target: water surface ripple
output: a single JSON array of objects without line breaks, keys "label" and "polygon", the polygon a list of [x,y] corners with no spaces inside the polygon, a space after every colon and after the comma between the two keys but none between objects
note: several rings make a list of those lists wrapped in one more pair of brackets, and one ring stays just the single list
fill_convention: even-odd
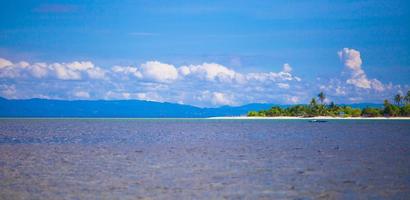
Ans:
[{"label": "water surface ripple", "polygon": [[410,199],[410,120],[332,120],[327,123],[309,123],[305,120],[240,120],[116,119],[0,119],[0,199]]}]

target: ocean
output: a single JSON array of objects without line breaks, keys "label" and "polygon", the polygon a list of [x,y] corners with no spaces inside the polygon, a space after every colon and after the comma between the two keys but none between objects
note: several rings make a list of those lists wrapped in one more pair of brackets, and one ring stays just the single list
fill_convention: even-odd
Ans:
[{"label": "ocean", "polygon": [[83,119],[0,119],[0,199],[410,199],[410,120],[330,120],[325,123],[310,123],[306,120],[276,120],[158,119]]}]

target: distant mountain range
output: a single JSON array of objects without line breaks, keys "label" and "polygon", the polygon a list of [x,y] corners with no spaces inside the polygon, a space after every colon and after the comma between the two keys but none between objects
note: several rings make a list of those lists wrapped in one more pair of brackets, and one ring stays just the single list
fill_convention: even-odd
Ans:
[{"label": "distant mountain range", "polygon": [[[273,106],[287,107],[288,105],[267,104],[257,103],[234,107],[228,106],[224,106],[216,108],[201,108],[193,106],[170,103],[166,103],[137,100],[59,100],[37,99],[15,100],[11,100],[0,97],[0,117],[102,117],[109,117],[150,118],[165,118],[169,117],[182,118],[189,118],[196,117],[198,118],[220,116],[236,116],[245,115],[248,111],[257,110],[268,109]],[[358,108],[371,107],[382,107],[382,104],[373,104],[364,103],[360,104],[351,104],[350,106]]]}]

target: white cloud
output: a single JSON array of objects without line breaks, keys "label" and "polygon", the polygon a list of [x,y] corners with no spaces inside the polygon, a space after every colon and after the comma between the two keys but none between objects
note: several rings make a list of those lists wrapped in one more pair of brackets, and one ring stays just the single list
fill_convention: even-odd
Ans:
[{"label": "white cloud", "polygon": [[163,101],[162,97],[157,94],[158,93],[152,92],[138,92],[140,93],[135,93],[136,99],[150,101],[162,102]]},{"label": "white cloud", "polygon": [[233,99],[233,97],[234,96],[219,92],[213,92],[212,94],[212,98],[211,100],[214,105],[236,105],[236,103]]},{"label": "white cloud", "polygon": [[192,75],[198,77],[203,80],[212,81],[231,82],[235,80],[240,81],[241,77],[241,75],[237,73],[233,70],[226,67],[222,65],[214,63],[204,63],[200,65],[195,65],[183,66],[179,68],[181,75],[185,76]]},{"label": "white cloud", "polygon": [[360,54],[360,52],[356,50],[347,48],[343,48],[342,50],[338,52],[339,58],[344,62],[345,66],[352,70],[355,76],[356,75],[360,75],[364,73],[364,72],[361,68],[362,62]]},{"label": "white cloud", "polygon": [[130,96],[131,94],[127,92],[113,91],[110,90],[104,93],[104,97],[103,98],[107,100],[111,100],[116,99],[114,100],[125,99],[130,99]]},{"label": "white cloud", "polygon": [[121,91],[112,91],[110,90],[104,94],[104,99],[110,100],[114,99],[119,100],[123,99],[130,100],[132,99],[137,100],[142,100],[159,102],[163,102],[164,100],[158,93],[154,92],[146,91],[148,92],[131,92],[125,91],[127,92]]},{"label": "white cloud", "polygon": [[294,76],[294,79],[299,82],[303,80],[299,77],[295,76]]},{"label": "white cloud", "polygon": [[98,67],[95,68],[87,70],[87,75],[88,73],[89,78],[94,79],[105,79],[106,75],[106,74],[105,70],[102,69]]},{"label": "white cloud", "polygon": [[142,74],[141,73],[138,69],[138,68],[130,66],[115,66],[110,69],[114,72],[126,75],[131,75],[135,77],[140,79],[142,78]]},{"label": "white cloud", "polygon": [[346,94],[346,92],[345,88],[341,87],[342,86],[337,86],[335,90],[335,94],[339,96],[342,96]]},{"label": "white cloud", "polygon": [[190,74],[191,72],[190,68],[186,66],[182,66],[178,68],[179,75],[180,73],[182,76],[186,76]]},{"label": "white cloud", "polygon": [[367,79],[365,75],[364,76],[354,77],[351,78],[346,81],[346,83],[351,84],[357,87],[367,89],[371,89],[371,82]]},{"label": "white cloud", "polygon": [[77,61],[69,63],[55,63],[51,64],[43,63],[35,63],[31,65],[27,62],[23,61],[17,63],[13,63],[5,59],[0,58],[0,77],[7,78],[16,78],[20,77],[29,78],[31,77],[40,79],[42,78],[51,77],[56,78],[62,80],[82,80],[84,75],[92,79],[105,79],[105,72],[102,68],[97,67],[91,62],[88,61],[84,62],[79,62]]},{"label": "white cloud", "polygon": [[283,70],[282,71],[286,73],[291,73],[292,69],[290,65],[287,63],[286,62],[283,66]]},{"label": "white cloud", "polygon": [[359,88],[368,89],[373,89],[377,91],[383,91],[384,87],[382,83],[376,79],[369,80],[366,74],[362,68],[361,69],[362,61],[361,56],[359,51],[352,49],[347,48],[343,48],[342,50],[338,52],[339,58],[343,61],[346,68],[350,70],[351,74],[350,78],[345,82],[352,85],[353,85]]},{"label": "white cloud", "polygon": [[20,77],[21,75],[20,73],[21,69],[12,65],[10,66],[6,66],[2,68],[0,68],[0,78],[7,78],[14,79]]},{"label": "white cloud", "polygon": [[[13,85],[9,87],[0,87],[0,96],[15,98],[25,98],[42,97],[64,99],[134,99],[154,101],[181,102],[185,104],[207,107],[211,106],[232,105],[237,105],[255,102],[282,103],[307,103],[311,97],[316,95],[319,91],[323,91],[334,101],[338,103],[355,102],[360,101],[377,102],[381,99],[387,98],[399,90],[407,91],[408,86],[404,86],[382,83],[376,79],[368,79],[364,71],[361,67],[362,63],[360,52],[350,49],[344,49],[338,53],[349,72],[348,79],[343,77],[330,79],[320,78],[311,82],[302,79],[294,75],[294,71],[290,65],[285,63],[279,72],[262,72],[240,73],[231,68],[215,63],[205,63],[197,65],[186,65],[178,67],[170,64],[153,61],[146,62],[138,66],[114,66],[106,69],[95,66],[92,62],[86,61],[81,62],[77,61],[65,63],[30,63],[23,61],[14,63],[5,59],[0,59],[0,84]],[[86,91],[92,91],[92,95]]]},{"label": "white cloud", "polygon": [[176,68],[172,65],[163,63],[156,61],[149,61],[141,65],[141,72],[144,78],[149,80],[166,83],[172,82],[178,78],[178,72]]},{"label": "white cloud", "polygon": [[378,91],[382,91],[385,90],[385,87],[380,81],[376,79],[372,79],[371,82],[371,86],[374,90]]},{"label": "white cloud", "polygon": [[50,69],[55,72],[57,78],[64,80],[81,80],[83,77],[83,73],[87,74],[89,78],[94,79],[104,79],[105,77],[105,73],[101,68],[97,67],[95,67],[93,63],[88,61],[82,62],[74,61],[76,62],[66,63],[56,63],[52,64]]},{"label": "white cloud", "polygon": [[286,63],[286,64],[283,65],[283,70],[277,73],[273,72],[263,73],[250,73],[246,75],[247,80],[252,80],[264,82],[267,81],[271,81],[275,82],[280,81],[293,81],[293,80],[297,81],[301,81],[302,80],[298,77],[292,75],[291,73],[292,69],[290,65]]},{"label": "white cloud", "polygon": [[46,63],[36,63],[31,66],[30,65],[26,65],[28,68],[29,66],[29,70],[31,74],[31,75],[37,78],[42,78],[47,76],[48,74],[49,69]]},{"label": "white cloud", "polygon": [[232,106],[237,105],[237,103],[234,99],[234,96],[231,94],[229,94],[221,92],[211,92],[207,90],[202,92],[201,93],[201,94],[196,97],[196,100],[203,102],[208,102],[212,104],[213,106],[217,106],[228,105]]},{"label": "white cloud", "polygon": [[66,65],[58,63],[54,63],[53,65],[52,63],[52,70],[53,68],[57,78],[63,80],[80,80],[82,79],[81,74],[81,72],[76,70],[69,69]]},{"label": "white cloud", "polygon": [[17,91],[15,85],[0,85],[0,90],[1,96],[9,99],[15,99],[16,97]]},{"label": "white cloud", "polygon": [[[191,65],[181,66],[177,68],[173,65],[154,61],[150,61],[142,64],[138,67],[128,66],[114,66],[106,70],[98,67],[89,61],[61,63],[36,63],[32,64],[25,62],[13,63],[4,59],[4,66],[0,71],[0,76],[15,80],[36,81],[34,85],[42,92],[35,94],[35,90],[22,90],[25,94],[18,95],[26,97],[35,96],[40,94],[63,99],[78,98],[131,99],[158,101],[183,102],[187,104],[206,106],[229,105],[238,105],[256,99],[261,103],[266,98],[272,99],[281,95],[270,95],[280,88],[285,89],[292,87],[291,81],[301,81],[298,77],[291,75],[292,69],[289,64],[284,64],[281,72],[254,73],[242,74],[218,63],[205,63],[198,65]],[[76,88],[83,88],[87,83],[87,89],[93,89],[93,98],[88,94],[72,89]],[[61,90],[70,90],[75,92],[69,93],[62,93]],[[198,91],[212,91],[217,89],[217,92],[202,93]],[[286,97],[279,97],[285,101]],[[199,100],[198,95],[203,97]],[[67,80],[77,80],[72,82]]]},{"label": "white cloud", "polygon": [[17,63],[17,64],[23,68],[25,68],[31,65],[29,64],[31,63],[29,63],[25,61],[21,61]]},{"label": "white cloud", "polygon": [[6,66],[11,66],[13,63],[10,61],[3,58],[0,58],[0,69],[3,68],[8,67]]}]

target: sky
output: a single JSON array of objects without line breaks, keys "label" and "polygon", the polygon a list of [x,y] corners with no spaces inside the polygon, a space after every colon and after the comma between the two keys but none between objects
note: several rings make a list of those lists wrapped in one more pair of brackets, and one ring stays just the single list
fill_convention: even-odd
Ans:
[{"label": "sky", "polygon": [[203,107],[236,106],[251,103],[299,104],[308,102],[321,91],[326,92],[327,102],[346,103],[380,103],[398,93],[406,93],[410,87],[410,3],[406,1],[383,0],[297,1],[243,1],[239,0],[173,1],[104,1],[39,1],[22,0],[6,1],[0,0],[0,96],[9,99],[21,99],[38,98],[76,100],[103,99],[107,100],[134,99],[185,104]]}]

